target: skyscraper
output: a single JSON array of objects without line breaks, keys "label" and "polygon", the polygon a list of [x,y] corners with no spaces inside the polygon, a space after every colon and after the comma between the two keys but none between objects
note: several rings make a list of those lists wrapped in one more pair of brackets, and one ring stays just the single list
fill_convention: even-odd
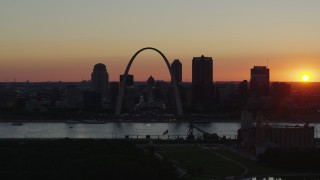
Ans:
[{"label": "skyscraper", "polygon": [[[127,75],[126,86],[133,86],[134,84],[134,75],[129,74]],[[124,75],[120,75],[120,85],[124,77]]]},{"label": "skyscraper", "polygon": [[253,66],[255,67],[251,69],[251,74],[250,87],[250,91],[251,95],[256,96],[254,97],[269,96],[269,69],[265,66]]},{"label": "skyscraper", "polygon": [[155,82],[156,82],[154,78],[151,76],[147,79],[147,86],[150,87],[154,87],[155,86]]},{"label": "skyscraper", "polygon": [[92,86],[94,91],[101,94],[101,98],[105,100],[107,97],[108,84],[109,78],[108,73],[104,64],[100,63],[99,63],[95,65],[93,71],[91,75]]},{"label": "skyscraper", "polygon": [[194,57],[192,63],[192,85],[201,85],[201,86],[205,85],[212,84],[213,80],[213,62],[212,57],[204,57],[203,55],[200,57]]},{"label": "skyscraper", "polygon": [[192,63],[192,88],[193,94],[192,92],[193,99],[193,103],[196,105],[206,106],[211,104],[213,100],[214,91],[213,88],[213,62],[212,57],[204,57],[203,55],[200,57],[194,57]]},{"label": "skyscraper", "polygon": [[112,107],[115,107],[116,105],[117,99],[119,94],[119,90],[120,84],[119,82],[110,82],[109,87],[110,85],[110,103]]},{"label": "skyscraper", "polygon": [[154,102],[155,100],[154,96],[155,84],[156,81],[155,80],[152,76],[150,76],[147,81],[147,96],[148,102]]},{"label": "skyscraper", "polygon": [[177,83],[181,83],[182,81],[182,63],[177,59],[176,59],[172,62],[171,67],[172,71],[173,69],[173,74],[175,78]]},{"label": "skyscraper", "polygon": [[245,106],[247,105],[248,91],[248,82],[249,81],[245,80],[241,82],[240,81],[238,89],[239,97],[239,103],[241,106]]}]

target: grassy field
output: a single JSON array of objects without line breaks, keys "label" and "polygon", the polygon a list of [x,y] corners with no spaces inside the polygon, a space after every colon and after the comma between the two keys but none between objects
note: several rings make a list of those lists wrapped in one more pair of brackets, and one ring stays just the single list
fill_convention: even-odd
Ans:
[{"label": "grassy field", "polygon": [[[221,155],[227,158],[238,162],[245,166],[248,170],[248,174],[245,176],[270,174],[281,173],[280,171],[276,170],[254,161],[248,160],[238,155],[234,154],[222,149],[216,150],[213,153],[198,146],[194,145],[187,145],[183,146],[159,146],[155,149],[165,158],[174,161],[179,166],[186,170],[191,176],[186,179],[211,179],[211,177],[216,177],[221,178],[229,176],[238,176],[242,174],[245,170],[240,166],[219,156]],[[214,154],[218,153],[219,155]]]},{"label": "grassy field", "polygon": [[245,158],[238,155],[225,150],[219,150],[218,153],[224,156],[239,162],[248,168],[248,176],[263,175],[272,174],[276,174],[285,173],[284,171],[270,167],[257,161],[253,161]]},{"label": "grassy field", "polygon": [[188,145],[184,146],[162,146],[157,148],[156,150],[167,159],[171,160],[175,162],[184,169],[192,176],[191,179],[211,179],[208,177],[221,177],[234,176],[238,176],[243,173],[243,169],[237,165],[222,158],[213,154],[212,153],[197,146]]},{"label": "grassy field", "polygon": [[63,140],[0,140],[0,179],[28,179],[33,180],[40,179],[59,180],[64,179],[69,180],[73,179],[82,180],[101,180],[124,179],[122,180],[133,179],[148,180],[153,179],[158,180],[177,179],[176,170],[169,162],[157,160],[152,154],[147,154],[130,142],[119,140],[115,141],[109,140],[74,140],[67,139]]},{"label": "grassy field", "polygon": [[[255,161],[249,160],[221,148],[208,150],[199,145],[177,144],[173,145],[167,144],[154,144],[152,147],[143,141],[138,146],[136,141],[116,140],[73,140],[69,139],[57,140],[8,140],[0,140],[0,179],[76,179],[83,180],[88,179],[92,180],[99,179],[145,179],[162,180],[179,179],[177,173],[176,168],[173,164],[185,170],[188,175],[181,179],[192,180],[211,180],[213,176],[220,179],[229,176],[233,176],[237,177],[246,172],[248,177],[260,175],[280,174],[285,172],[270,167]],[[151,152],[157,152],[164,157],[164,160],[157,159]]]}]

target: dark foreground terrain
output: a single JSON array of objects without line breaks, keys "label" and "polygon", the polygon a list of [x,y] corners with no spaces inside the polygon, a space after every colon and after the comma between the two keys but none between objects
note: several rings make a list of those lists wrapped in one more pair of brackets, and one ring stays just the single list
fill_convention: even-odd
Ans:
[{"label": "dark foreground terrain", "polygon": [[116,140],[118,141],[106,140],[75,140],[66,139],[62,140],[0,140],[0,179],[54,179],[69,179],[87,180],[102,179],[137,179],[141,180],[146,179],[152,179],[156,180],[165,179],[177,179],[175,168],[169,163],[165,161],[159,161],[151,154],[146,153],[128,141]]},{"label": "dark foreground terrain", "polygon": [[237,179],[241,179],[251,177],[281,177],[281,179],[290,179],[294,178],[299,179],[319,179],[319,173],[320,151],[316,149],[301,151],[297,149],[286,150],[276,149],[270,149],[264,154],[258,157],[258,161],[253,161],[243,157],[236,153],[230,151],[230,146],[223,141],[210,142],[208,141],[183,141],[179,140],[175,141],[153,140],[136,140],[77,139],[0,139],[0,180],[11,179],[38,180],[36,179],[63,180],[67,179],[88,180],[125,180],[129,179],[150,180],[169,180],[173,179],[190,180],[201,180],[224,179],[227,177],[233,177]]}]

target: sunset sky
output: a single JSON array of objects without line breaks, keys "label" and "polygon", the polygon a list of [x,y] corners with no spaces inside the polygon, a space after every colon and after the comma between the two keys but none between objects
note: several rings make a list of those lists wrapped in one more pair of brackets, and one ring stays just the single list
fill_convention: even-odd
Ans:
[{"label": "sunset sky", "polygon": [[[267,0],[263,1],[253,0],[229,1],[203,0],[199,1],[193,0],[107,0],[0,0],[0,82],[12,81],[15,77],[16,81],[72,81],[89,80],[94,64],[103,62],[107,67],[111,81],[119,79],[132,55],[141,48],[150,46],[157,48],[163,52],[169,60],[180,59],[183,65],[183,81],[191,81],[191,66],[193,56],[211,56],[214,60],[214,81],[238,81],[250,78],[250,68],[256,65],[267,65],[268,58],[271,77],[271,81],[300,81],[301,73],[309,73],[312,81],[320,81],[320,0]],[[169,74],[164,62],[156,52],[146,51],[139,55],[129,72],[135,75],[135,80],[145,80],[151,75],[157,79],[169,80]]]}]

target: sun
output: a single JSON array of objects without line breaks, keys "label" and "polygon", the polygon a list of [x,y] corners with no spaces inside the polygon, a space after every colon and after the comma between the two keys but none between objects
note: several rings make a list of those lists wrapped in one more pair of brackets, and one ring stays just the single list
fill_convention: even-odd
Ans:
[{"label": "sun", "polygon": [[304,73],[300,75],[300,77],[301,81],[306,82],[310,81],[311,79],[311,75],[307,73]]},{"label": "sun", "polygon": [[307,80],[308,82],[310,78],[309,75],[304,75],[300,78],[302,78],[302,80],[306,82]]}]

